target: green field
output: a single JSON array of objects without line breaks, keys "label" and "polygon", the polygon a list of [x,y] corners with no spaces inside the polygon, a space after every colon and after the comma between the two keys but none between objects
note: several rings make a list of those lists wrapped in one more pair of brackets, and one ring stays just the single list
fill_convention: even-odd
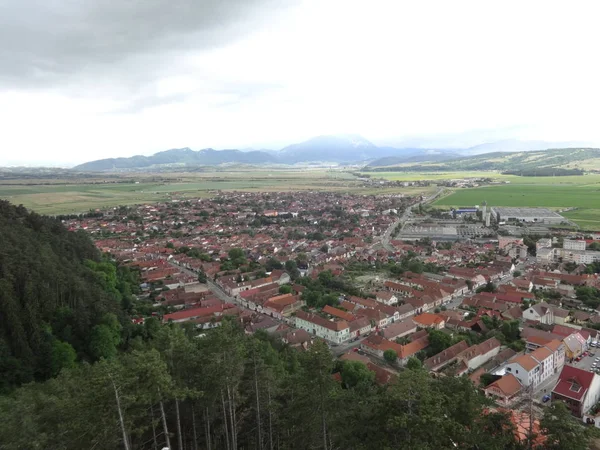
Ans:
[{"label": "green field", "polygon": [[349,172],[318,169],[295,170],[247,170],[151,175],[128,174],[122,176],[121,183],[115,183],[115,176],[110,177],[109,182],[100,175],[84,180],[13,180],[0,182],[0,198],[8,200],[15,204],[21,204],[37,212],[47,214],[66,214],[87,212],[91,209],[165,201],[175,198],[190,198],[211,196],[217,191],[278,192],[305,190],[336,191],[368,195],[401,193],[409,195],[432,191],[436,187],[412,188],[366,186]]},{"label": "green field", "polygon": [[491,206],[514,206],[545,207],[557,210],[569,208],[579,208],[572,211],[565,212],[564,216],[572,220],[582,227],[588,229],[600,229],[600,175],[587,175],[586,176],[562,177],[551,178],[545,177],[514,177],[510,180],[510,184],[495,185],[476,188],[454,190],[451,194],[437,200],[433,205],[448,207],[453,207],[479,205],[485,200]]}]

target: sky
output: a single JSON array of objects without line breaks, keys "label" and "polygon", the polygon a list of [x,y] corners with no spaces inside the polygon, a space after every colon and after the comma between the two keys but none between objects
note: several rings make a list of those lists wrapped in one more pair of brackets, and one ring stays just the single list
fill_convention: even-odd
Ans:
[{"label": "sky", "polygon": [[172,148],[278,148],[322,134],[357,133],[379,145],[467,146],[500,139],[600,142],[600,94],[597,22],[600,6],[597,1],[556,1],[368,0],[7,0],[0,3],[0,165],[71,165],[101,158],[149,154]]}]

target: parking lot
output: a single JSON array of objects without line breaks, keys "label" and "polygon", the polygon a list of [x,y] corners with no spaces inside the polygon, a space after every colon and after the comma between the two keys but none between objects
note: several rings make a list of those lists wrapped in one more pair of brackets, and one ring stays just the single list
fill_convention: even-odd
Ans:
[{"label": "parking lot", "polygon": [[600,373],[600,350],[594,347],[590,347],[590,349],[587,356],[582,357],[580,361],[575,360],[569,364],[573,366],[585,370],[589,371],[593,371],[592,367],[595,362]]}]

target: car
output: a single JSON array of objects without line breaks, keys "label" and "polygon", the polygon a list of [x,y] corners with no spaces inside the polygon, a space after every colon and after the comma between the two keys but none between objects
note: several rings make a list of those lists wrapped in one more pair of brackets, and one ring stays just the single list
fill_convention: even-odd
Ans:
[{"label": "car", "polygon": [[593,363],[591,366],[592,369],[596,368],[598,365],[597,363]]},{"label": "car", "polygon": [[593,360],[596,362],[600,362],[600,357],[597,357]]},{"label": "car", "polygon": [[543,396],[542,400],[544,403],[548,402],[551,398],[552,397],[548,394],[547,394]]},{"label": "car", "polygon": [[581,361],[582,357],[580,356],[579,356],[575,358],[576,363],[577,362]]}]

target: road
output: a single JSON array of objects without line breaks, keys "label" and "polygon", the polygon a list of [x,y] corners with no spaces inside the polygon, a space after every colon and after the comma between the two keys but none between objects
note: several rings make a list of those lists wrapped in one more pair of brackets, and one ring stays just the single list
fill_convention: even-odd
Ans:
[{"label": "road", "polygon": [[395,222],[390,225],[384,234],[382,238],[381,243],[385,250],[392,252],[396,250],[394,248],[390,243],[394,231],[398,225],[404,226],[411,214],[413,207],[421,204],[425,204],[431,201],[438,197],[444,190],[444,188],[440,188],[431,196],[426,198],[420,202],[413,205],[408,206],[399,218]]}]

